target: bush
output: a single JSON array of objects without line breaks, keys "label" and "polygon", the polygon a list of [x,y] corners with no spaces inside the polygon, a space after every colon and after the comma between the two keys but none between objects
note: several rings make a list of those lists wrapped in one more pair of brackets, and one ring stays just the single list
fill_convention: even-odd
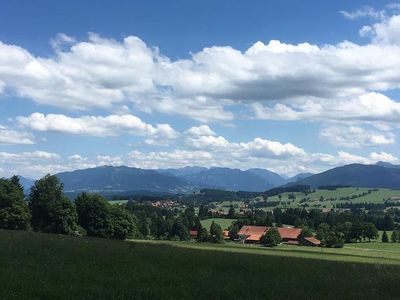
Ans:
[{"label": "bush", "polygon": [[260,242],[266,246],[271,247],[277,246],[281,241],[281,236],[277,228],[273,227],[269,229],[266,234],[262,236]]}]

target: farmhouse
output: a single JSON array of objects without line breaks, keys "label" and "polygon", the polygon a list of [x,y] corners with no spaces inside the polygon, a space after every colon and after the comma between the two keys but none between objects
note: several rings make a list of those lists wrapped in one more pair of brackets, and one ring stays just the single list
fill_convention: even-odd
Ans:
[{"label": "farmhouse", "polygon": [[[316,246],[320,245],[320,241],[313,237],[305,238],[300,241],[301,228],[277,227],[282,239],[282,242],[293,245],[297,245]],[[268,231],[270,227],[263,226],[259,226],[243,225],[238,234],[239,238],[244,241],[250,243],[255,243],[259,242],[261,237]]]},{"label": "farmhouse", "polygon": [[321,243],[322,242],[314,237],[304,237],[302,241],[302,244],[306,246],[319,246]]},{"label": "farmhouse", "polygon": [[256,226],[244,225],[240,230],[238,233],[239,238],[247,242],[259,242],[261,237],[266,233],[267,229],[267,227],[263,226]]}]

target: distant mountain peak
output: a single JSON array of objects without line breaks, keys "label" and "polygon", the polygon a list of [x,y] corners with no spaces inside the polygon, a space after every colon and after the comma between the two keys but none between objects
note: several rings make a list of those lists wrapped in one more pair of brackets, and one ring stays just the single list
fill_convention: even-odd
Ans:
[{"label": "distant mountain peak", "polygon": [[391,163],[382,161],[377,162],[375,165],[378,166],[389,168],[400,168],[400,165],[395,165]]}]

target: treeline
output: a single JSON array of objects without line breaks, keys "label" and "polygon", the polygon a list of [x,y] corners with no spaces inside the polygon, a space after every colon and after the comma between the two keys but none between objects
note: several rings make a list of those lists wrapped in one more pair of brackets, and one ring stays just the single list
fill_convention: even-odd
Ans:
[{"label": "treeline", "polygon": [[355,209],[376,210],[383,210],[389,207],[400,207],[400,202],[396,202],[392,201],[388,200],[390,201],[385,201],[382,203],[373,203],[367,202],[369,203],[362,202],[356,203],[346,202],[334,204],[336,208],[341,208],[355,210]]},{"label": "treeline", "polygon": [[243,225],[273,226],[280,227],[284,224],[292,225],[298,228],[302,228],[307,235],[311,234],[315,234],[317,238],[321,240],[322,244],[331,247],[341,246],[344,243],[375,239],[377,238],[378,230],[392,231],[397,228],[394,220],[399,212],[397,210],[385,213],[382,211],[372,211],[368,212],[357,210],[342,212],[334,212],[324,213],[319,210],[312,210],[308,211],[300,208],[290,208],[283,210],[276,208],[271,212],[267,212],[260,210],[246,213],[244,217],[237,220],[230,228],[230,235],[234,236]]},{"label": "treeline", "polygon": [[306,185],[292,185],[294,186],[280,187],[272,188],[264,193],[264,196],[269,197],[275,196],[284,193],[290,193],[299,192],[304,193],[306,194],[311,192],[310,186]]},{"label": "treeline", "polygon": [[318,189],[327,190],[336,190],[340,188],[348,188],[352,186],[350,185],[322,185],[324,186],[319,186]]},{"label": "treeline", "polygon": [[217,189],[201,189],[200,191],[193,194],[180,195],[179,200],[190,203],[207,204],[211,202],[230,201],[240,200],[243,201],[249,200],[259,196],[263,196],[263,192],[258,192],[236,191],[229,191]]},{"label": "treeline", "polygon": [[31,230],[41,232],[60,234],[85,235],[106,238],[121,239],[132,238],[155,239],[184,240],[190,239],[190,232],[196,232],[195,236],[199,242],[209,241],[214,242],[220,242],[223,238],[223,231],[218,224],[212,223],[209,231],[201,225],[200,218],[195,213],[193,205],[176,216],[174,211],[149,205],[137,204],[131,199],[126,206],[112,205],[101,195],[83,193],[77,196],[72,203],[63,193],[63,185],[56,176],[46,175],[32,186],[30,193],[25,201],[23,189],[16,175],[9,179],[0,178],[0,228],[5,229]]},{"label": "treeline", "polygon": [[0,228],[5,229],[11,229],[30,230],[42,232],[61,234],[90,235],[110,238],[123,239],[133,236],[136,231],[136,225],[133,216],[124,208],[110,205],[105,199],[100,196],[83,194],[77,197],[74,203],[69,200],[63,193],[63,186],[56,176],[46,175],[32,186],[30,193],[25,201],[23,189],[17,176],[14,176],[10,179],[0,179]]}]

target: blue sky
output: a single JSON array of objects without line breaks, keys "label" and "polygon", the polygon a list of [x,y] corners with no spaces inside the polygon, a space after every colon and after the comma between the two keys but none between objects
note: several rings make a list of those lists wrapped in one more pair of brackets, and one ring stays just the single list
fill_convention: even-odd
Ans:
[{"label": "blue sky", "polygon": [[117,1],[33,1],[0,1],[0,177],[16,173],[36,178],[43,174],[107,164],[152,168],[179,167],[189,165],[237,167],[243,169],[254,167],[268,168],[286,176],[300,172],[317,172],[348,163],[374,163],[380,160],[398,163],[400,155],[397,144],[400,116],[399,90],[400,84],[400,3],[376,1],[254,1],[250,2],[215,1]]}]

